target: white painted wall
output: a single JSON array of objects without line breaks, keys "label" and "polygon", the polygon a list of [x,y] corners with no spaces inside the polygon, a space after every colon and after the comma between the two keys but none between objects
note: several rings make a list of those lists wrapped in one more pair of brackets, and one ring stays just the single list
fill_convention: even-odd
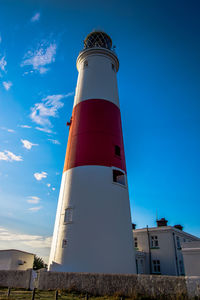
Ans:
[{"label": "white painted wall", "polygon": [[12,249],[10,250],[0,250],[0,270],[26,270],[32,268],[33,268],[34,255],[33,254],[17,250]]},{"label": "white painted wall", "polygon": [[[90,49],[82,51],[79,56],[77,60],[77,67],[79,71],[78,79],[75,96],[74,106],[83,101],[91,99],[102,99],[107,100],[115,104],[119,107],[119,101],[117,83],[117,72],[112,69],[112,63],[117,71],[117,57],[111,51],[104,49],[98,48],[96,49]],[[88,62],[88,66],[83,67],[86,60]]]},{"label": "white painted wall", "polygon": [[185,275],[188,276],[200,276],[200,241],[195,241],[191,242],[187,242],[182,244],[182,251],[184,263],[185,271]]},{"label": "white painted wall", "polygon": [[[101,166],[83,166],[70,169],[63,174],[63,183],[65,188],[61,190],[60,197],[62,205],[59,207],[60,215],[58,220],[59,228],[57,236],[54,240],[55,245],[51,248],[56,250],[51,255],[50,270],[55,271],[80,272],[109,273],[135,273],[135,258],[133,248],[133,239],[131,227],[130,210],[129,205],[128,188],[119,184],[113,183],[112,174],[112,168]],[[69,224],[65,224],[64,219],[64,214],[67,207],[73,208],[73,221]],[[67,239],[67,244],[66,248],[62,248],[63,239]]]},{"label": "white painted wall", "polygon": [[[199,239],[189,234],[179,230],[171,226],[161,227],[149,228],[149,235],[151,240],[151,236],[157,236],[159,244],[157,248],[150,249],[150,256],[149,253],[149,245],[148,240],[147,229],[139,229],[133,230],[135,239],[137,237],[138,246],[138,250],[146,253],[146,268],[145,273],[148,274],[150,273],[150,267],[149,260],[151,256],[151,262],[154,260],[160,260],[161,274],[166,275],[174,275],[179,276],[184,274],[184,266],[182,252],[180,247],[178,247],[177,241],[176,237],[178,237],[180,241],[180,245],[185,241],[193,241]],[[181,270],[181,262],[183,266],[183,273]],[[152,273],[153,271],[153,263],[152,266]]]}]

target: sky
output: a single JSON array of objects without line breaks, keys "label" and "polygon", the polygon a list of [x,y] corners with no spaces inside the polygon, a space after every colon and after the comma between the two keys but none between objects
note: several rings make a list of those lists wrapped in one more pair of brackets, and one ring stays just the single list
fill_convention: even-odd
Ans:
[{"label": "sky", "polygon": [[124,139],[132,220],[139,228],[156,226],[156,218],[166,217],[169,225],[181,224],[186,232],[200,237],[199,211],[200,207],[200,76],[200,34],[199,1],[169,0],[129,0],[90,1],[48,0],[0,0],[0,249],[18,249],[35,253],[48,261],[49,252],[53,230],[68,135],[66,124],[71,116],[77,78],[76,59],[83,46],[83,41],[87,34],[96,29],[103,30],[111,36],[120,62],[120,68],[118,74],[118,84]]}]

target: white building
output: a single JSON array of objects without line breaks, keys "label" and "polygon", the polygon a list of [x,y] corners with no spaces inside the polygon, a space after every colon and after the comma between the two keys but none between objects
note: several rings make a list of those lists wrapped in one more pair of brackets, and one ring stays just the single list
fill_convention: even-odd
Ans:
[{"label": "white building", "polygon": [[173,275],[178,276],[185,275],[184,264],[182,250],[181,245],[186,242],[200,241],[200,239],[194,236],[183,231],[181,225],[167,226],[167,221],[163,218],[157,221],[157,227],[137,229],[133,230],[134,238],[134,244],[136,252],[136,263],[137,273],[152,274]]},{"label": "white building", "polygon": [[182,244],[182,252],[184,261],[185,271],[185,275],[188,276],[200,276],[200,241],[195,241],[191,242],[187,242]]},{"label": "white building", "polygon": [[18,250],[13,249],[9,249],[7,250],[0,250],[0,270],[26,270],[31,268],[32,270],[33,266],[34,258],[34,254]]}]

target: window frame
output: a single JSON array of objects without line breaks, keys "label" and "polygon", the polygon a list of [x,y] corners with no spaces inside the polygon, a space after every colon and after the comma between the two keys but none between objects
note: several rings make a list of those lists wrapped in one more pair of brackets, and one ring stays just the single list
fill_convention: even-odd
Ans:
[{"label": "window frame", "polygon": [[[69,206],[70,207],[65,208],[64,213],[64,224],[69,224],[73,223],[73,207]],[[70,220],[66,220],[67,218],[67,211],[68,211],[70,212],[69,216],[68,216]]]},{"label": "window frame", "polygon": [[151,235],[150,238],[150,248],[153,249],[159,249],[160,247],[159,248],[158,236],[156,235]]},{"label": "window frame", "polygon": [[[118,168],[112,167],[112,183],[118,185],[122,187],[127,188],[127,180],[126,173],[122,170]],[[124,176],[124,184],[116,181],[114,181],[114,172],[117,171],[122,173],[120,174]]]},{"label": "window frame", "polygon": [[155,274],[161,274],[161,264],[159,259],[153,259],[152,262],[152,273]]}]

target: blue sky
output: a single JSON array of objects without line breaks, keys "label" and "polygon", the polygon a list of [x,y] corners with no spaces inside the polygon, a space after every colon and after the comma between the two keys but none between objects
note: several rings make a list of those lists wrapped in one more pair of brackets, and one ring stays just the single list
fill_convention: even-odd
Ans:
[{"label": "blue sky", "polygon": [[66,123],[71,117],[74,93],[77,79],[76,60],[79,52],[83,47],[83,41],[86,35],[94,29],[101,29],[108,33],[113,40],[120,63],[118,82],[124,138],[132,218],[137,227],[155,226],[156,213],[159,218],[164,217],[169,221],[168,225],[182,224],[185,231],[200,237],[199,215],[200,181],[200,71],[200,36],[199,1],[126,1],[61,1],[1,0],[0,19],[0,204],[0,249],[15,248],[36,253],[47,259],[54,223],[68,134]]}]

